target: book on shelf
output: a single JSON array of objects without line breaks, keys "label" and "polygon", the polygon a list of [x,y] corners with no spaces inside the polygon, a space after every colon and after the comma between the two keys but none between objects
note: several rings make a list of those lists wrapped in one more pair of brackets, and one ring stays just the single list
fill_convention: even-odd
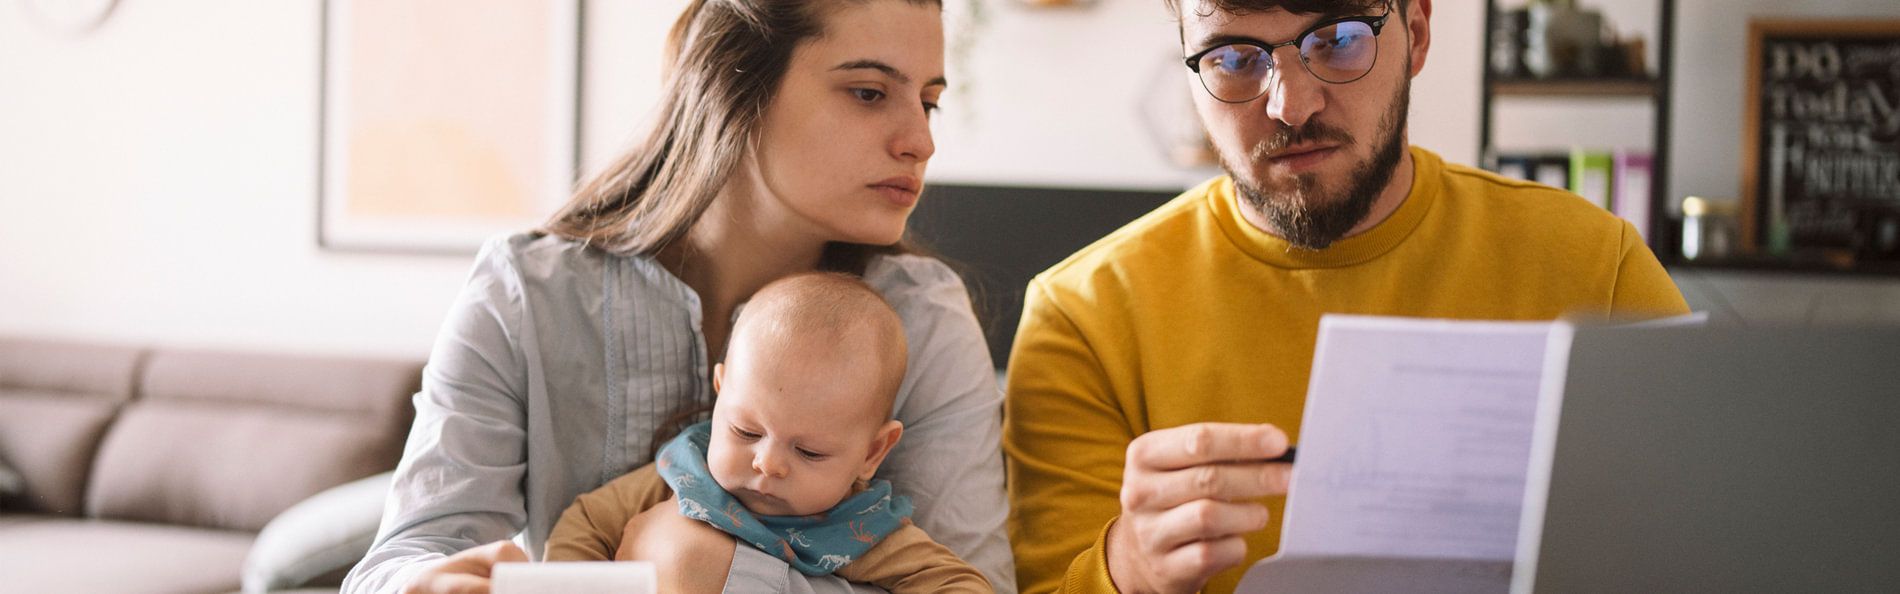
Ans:
[{"label": "book on shelf", "polygon": [[1607,151],[1579,148],[1574,148],[1569,155],[1569,190],[1602,208],[1611,209],[1613,189],[1612,182],[1612,168],[1613,154]]},{"label": "book on shelf", "polygon": [[1651,233],[1650,211],[1653,197],[1654,158],[1648,151],[1624,149],[1615,152],[1613,165],[1614,183],[1612,210],[1616,215],[1631,223],[1647,241]]},{"label": "book on shelf", "polygon": [[1496,166],[1494,171],[1505,177],[1535,182],[1561,189],[1567,189],[1571,186],[1570,156],[1565,153],[1520,152],[1522,153],[1499,153],[1495,160]]},{"label": "book on shelf", "polygon": [[1605,150],[1579,147],[1564,153],[1531,151],[1498,153],[1491,161],[1495,172],[1506,177],[1539,183],[1572,192],[1630,222],[1646,239],[1651,231],[1650,209],[1654,179],[1654,159],[1651,153],[1638,149]]},{"label": "book on shelf", "polygon": [[1534,163],[1532,170],[1532,181],[1556,188],[1567,189],[1570,184],[1569,176],[1570,172],[1568,155],[1560,154],[1550,154],[1539,157]]},{"label": "book on shelf", "polygon": [[1528,181],[1533,180],[1531,173],[1533,166],[1531,159],[1524,155],[1510,154],[1499,154],[1494,160],[1493,171],[1504,177]]}]

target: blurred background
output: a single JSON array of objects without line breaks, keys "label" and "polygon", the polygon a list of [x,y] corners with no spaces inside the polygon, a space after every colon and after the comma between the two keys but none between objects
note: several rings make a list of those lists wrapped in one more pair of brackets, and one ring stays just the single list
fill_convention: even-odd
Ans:
[{"label": "blurred background", "polygon": [[[0,0],[0,591],[144,592],[331,591],[373,538],[425,358],[483,236],[535,227],[586,177],[618,155],[638,133],[658,94],[662,42],[684,0]],[[1799,326],[1900,324],[1900,4],[1891,0],[1437,0],[1429,61],[1413,86],[1409,140],[1452,160],[1571,189],[1635,223],[1694,307],[1721,324]],[[1157,0],[946,0],[949,89],[934,125],[937,150],[911,231],[959,264],[973,287],[998,367],[1005,365],[1025,282],[1037,271],[1215,174],[1194,114],[1175,23]]]},{"label": "blurred background", "polygon": [[[94,24],[58,20],[61,2],[8,0],[0,15],[0,333],[404,355],[424,355],[474,252],[420,253],[321,249],[317,234],[324,1],[119,0]],[[1113,0],[1047,7],[1022,1],[948,2],[952,92],[946,96],[929,181],[934,184],[1173,193],[1216,172],[1176,158],[1178,139],[1192,132],[1174,23],[1156,1]],[[1900,5],[1887,0],[1683,0],[1675,3],[1671,158],[1664,195],[1734,201],[1742,195],[1740,152],[1748,21],[1764,17],[1900,17]],[[632,136],[656,95],[661,38],[683,3],[676,0],[590,0],[579,3],[578,162],[583,175],[616,155]],[[1883,275],[1679,266],[1672,270],[1697,309],[1754,322],[1900,321],[1900,284]],[[1486,13],[1484,1],[1436,1],[1431,59],[1414,86],[1410,140],[1459,163],[1482,164]],[[1500,147],[1651,146],[1656,111],[1648,98],[1554,96],[1498,101],[1494,134]],[[1590,0],[1617,34],[1646,39],[1653,69],[1659,0]],[[1050,211],[1033,224],[1060,228],[1064,213]],[[975,228],[949,231],[1009,241]]]}]

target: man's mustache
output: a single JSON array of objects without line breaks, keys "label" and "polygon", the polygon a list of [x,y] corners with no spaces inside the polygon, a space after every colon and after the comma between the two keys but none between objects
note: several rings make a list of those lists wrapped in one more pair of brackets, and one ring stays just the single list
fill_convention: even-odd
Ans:
[{"label": "man's mustache", "polygon": [[1275,123],[1276,130],[1254,146],[1249,155],[1252,161],[1259,162],[1291,146],[1314,143],[1335,143],[1343,146],[1354,144],[1352,136],[1343,130],[1318,121],[1312,121],[1297,127],[1293,127]]}]

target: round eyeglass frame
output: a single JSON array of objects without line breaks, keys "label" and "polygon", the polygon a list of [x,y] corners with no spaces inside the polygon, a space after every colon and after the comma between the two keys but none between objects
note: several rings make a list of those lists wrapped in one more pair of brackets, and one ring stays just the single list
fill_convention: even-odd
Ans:
[{"label": "round eyeglass frame", "polygon": [[[1364,78],[1376,66],[1378,58],[1376,41],[1391,13],[1391,5],[1388,1],[1385,14],[1347,17],[1332,19],[1317,23],[1289,41],[1278,43],[1268,43],[1251,40],[1238,40],[1208,48],[1187,57],[1185,63],[1189,70],[1195,73],[1203,88],[1215,99],[1227,103],[1247,103],[1265,95],[1270,85],[1264,84],[1270,77],[1263,77],[1259,92],[1245,99],[1231,100],[1220,96],[1213,91],[1202,72],[1200,60],[1208,54],[1218,50],[1236,45],[1252,46],[1262,50],[1270,61],[1277,48],[1289,46],[1303,46],[1308,37],[1322,29],[1349,22],[1359,22],[1369,26],[1375,39],[1373,63],[1367,65],[1366,69],[1350,79],[1336,81],[1328,79],[1314,71],[1303,50],[1299,55],[1302,68],[1317,79],[1330,84],[1347,84]],[[1278,65],[1275,59],[1268,69]]]}]

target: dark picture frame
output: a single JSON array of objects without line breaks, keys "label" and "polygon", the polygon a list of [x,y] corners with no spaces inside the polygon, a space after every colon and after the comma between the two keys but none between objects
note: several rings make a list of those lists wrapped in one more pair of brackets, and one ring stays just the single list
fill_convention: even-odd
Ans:
[{"label": "dark picture frame", "polygon": [[1809,20],[1761,19],[1749,23],[1749,55],[1743,123],[1742,198],[1741,224],[1744,248],[1773,255],[1823,259],[1845,267],[1859,263],[1900,261],[1900,20]]}]

